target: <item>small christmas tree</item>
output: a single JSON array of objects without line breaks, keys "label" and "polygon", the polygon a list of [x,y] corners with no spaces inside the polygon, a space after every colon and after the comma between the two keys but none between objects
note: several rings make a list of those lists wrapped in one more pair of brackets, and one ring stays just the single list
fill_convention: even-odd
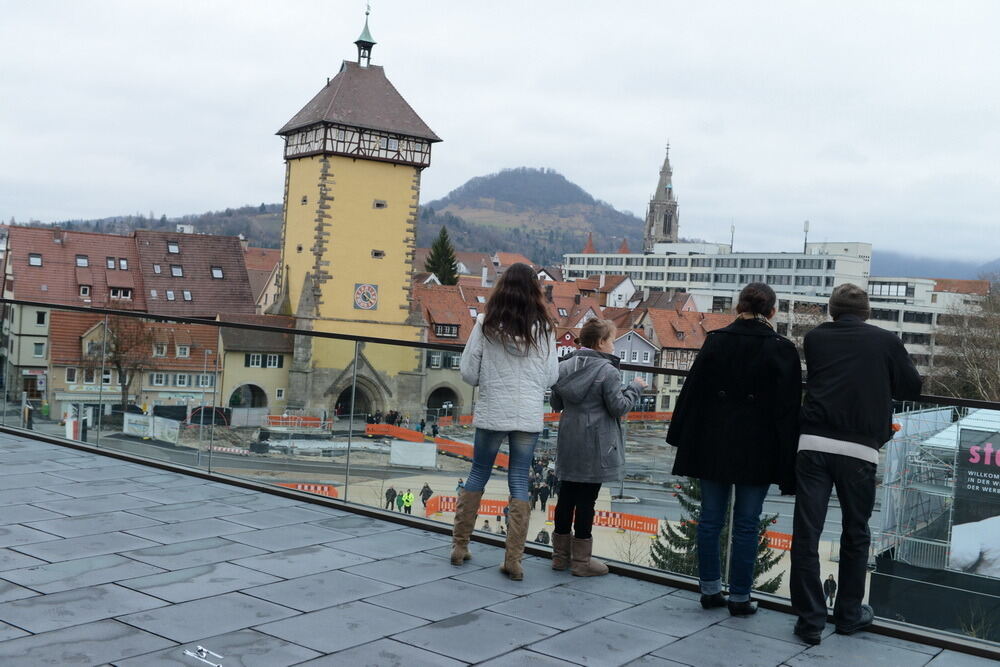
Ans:
[{"label": "small christmas tree", "polygon": [[[699,480],[688,478],[674,485],[673,495],[677,498],[685,516],[677,528],[667,520],[650,549],[651,560],[656,567],[668,571],[691,576],[698,576],[697,541],[697,526],[700,519],[701,497]],[[777,514],[765,515],[761,517],[758,533],[759,537],[754,572],[754,590],[770,593],[776,592],[780,586],[784,572],[761,583],[760,578],[773,569],[783,557],[783,553],[770,551],[767,529],[777,521]],[[720,534],[720,552],[722,565],[724,568],[730,543],[728,521]]]},{"label": "small christmas tree", "polygon": [[446,227],[442,226],[438,236],[433,243],[425,263],[424,270],[431,273],[435,274],[442,285],[454,285],[458,283],[457,263],[454,251]]}]

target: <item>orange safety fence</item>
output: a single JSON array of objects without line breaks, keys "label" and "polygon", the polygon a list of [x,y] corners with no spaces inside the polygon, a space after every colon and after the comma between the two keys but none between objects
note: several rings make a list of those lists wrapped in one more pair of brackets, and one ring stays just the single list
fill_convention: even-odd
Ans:
[{"label": "orange safety fence", "polygon": [[[427,516],[434,514],[447,512],[452,513],[456,512],[457,500],[457,496],[434,496],[429,499],[425,510]],[[503,514],[503,510],[509,503],[504,500],[481,499],[478,514],[485,518],[492,518]]]},{"label": "orange safety fence", "polygon": [[769,546],[773,549],[787,551],[791,549],[793,535],[789,534],[771,531],[767,531],[766,534],[769,540]]},{"label": "orange safety fence", "polygon": [[267,415],[265,418],[265,426],[301,428],[322,428],[324,422],[319,417],[302,415]]},{"label": "orange safety fence", "polygon": [[275,485],[333,498],[339,497],[335,485],[324,484],[304,483],[278,483]]},{"label": "orange safety fence", "polygon": [[[366,429],[366,435],[386,435],[401,440],[416,442],[424,442],[428,440],[424,434],[410,429],[384,424],[367,424]],[[438,437],[433,439],[438,451],[449,453],[471,460],[473,455],[473,445]],[[505,469],[509,468],[509,455],[498,452],[494,465]]]},{"label": "orange safety fence", "polygon": [[[647,421],[662,422],[669,421],[672,417],[672,412],[656,411],[658,412],[629,412],[625,418],[628,421]],[[546,423],[554,423],[560,421],[560,412],[548,412],[543,414],[543,421]]]},{"label": "orange safety fence", "polygon": [[[649,534],[656,534],[659,529],[659,519],[638,515],[609,511],[599,510],[595,512],[593,525],[616,528]],[[548,510],[548,521],[554,521],[555,506],[549,505]]]}]

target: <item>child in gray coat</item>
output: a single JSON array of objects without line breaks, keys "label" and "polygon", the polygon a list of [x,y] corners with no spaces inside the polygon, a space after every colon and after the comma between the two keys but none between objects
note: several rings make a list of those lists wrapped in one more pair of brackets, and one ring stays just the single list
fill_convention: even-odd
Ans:
[{"label": "child in gray coat", "polygon": [[578,342],[581,348],[559,364],[559,380],[552,388],[550,403],[554,411],[562,411],[557,442],[556,475],[561,485],[555,512],[555,524],[553,532],[553,569],[564,570],[571,565],[572,574],[579,576],[598,576],[608,573],[607,565],[591,557],[594,507],[602,483],[621,480],[624,474],[624,443],[620,418],[633,409],[646,383],[638,377],[623,389],[619,368],[620,359],[614,355],[615,325],[610,320],[592,319],[583,326]]}]

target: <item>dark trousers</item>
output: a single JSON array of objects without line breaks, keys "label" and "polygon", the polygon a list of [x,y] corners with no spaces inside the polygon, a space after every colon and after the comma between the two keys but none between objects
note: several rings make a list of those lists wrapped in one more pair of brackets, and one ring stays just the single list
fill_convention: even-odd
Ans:
[{"label": "dark trousers", "polygon": [[875,464],[851,457],[814,451],[799,451],[796,460],[797,484],[791,556],[790,588],[792,605],[799,618],[799,627],[806,631],[822,630],[826,622],[827,608],[820,572],[818,545],[824,524],[832,488],[836,488],[842,516],[838,586],[834,611],[834,621],[839,626],[851,626],[859,621],[864,594],[870,544],[869,520],[873,509],[875,494]]},{"label": "dark trousers", "polygon": [[554,533],[563,534],[569,534],[572,526],[577,539],[590,539],[592,535],[592,529],[595,503],[601,487],[601,483],[585,483],[566,481],[562,481],[554,518]]},{"label": "dark trousers", "polygon": [[412,514],[412,505],[404,505],[404,512],[407,514]]},{"label": "dark trousers", "polygon": [[390,509],[390,510],[394,509],[395,502],[395,498],[386,498],[386,504],[385,509]]}]

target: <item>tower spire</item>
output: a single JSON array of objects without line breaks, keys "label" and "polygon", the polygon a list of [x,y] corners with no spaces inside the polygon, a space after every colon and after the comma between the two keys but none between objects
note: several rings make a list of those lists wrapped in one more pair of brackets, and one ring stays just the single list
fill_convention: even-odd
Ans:
[{"label": "tower spire", "polygon": [[368,24],[368,17],[371,11],[370,4],[366,5],[364,28],[360,36],[355,42],[358,49],[358,62],[361,66],[366,67],[370,65],[371,53],[372,48],[376,43],[370,32]]},{"label": "tower spire", "polygon": [[655,193],[651,199],[648,207],[644,238],[644,252],[651,252],[656,243],[673,243],[678,241],[678,204],[673,191],[672,180],[672,169],[669,156],[670,144],[668,140],[666,147],[665,157],[659,173],[659,177]]}]

